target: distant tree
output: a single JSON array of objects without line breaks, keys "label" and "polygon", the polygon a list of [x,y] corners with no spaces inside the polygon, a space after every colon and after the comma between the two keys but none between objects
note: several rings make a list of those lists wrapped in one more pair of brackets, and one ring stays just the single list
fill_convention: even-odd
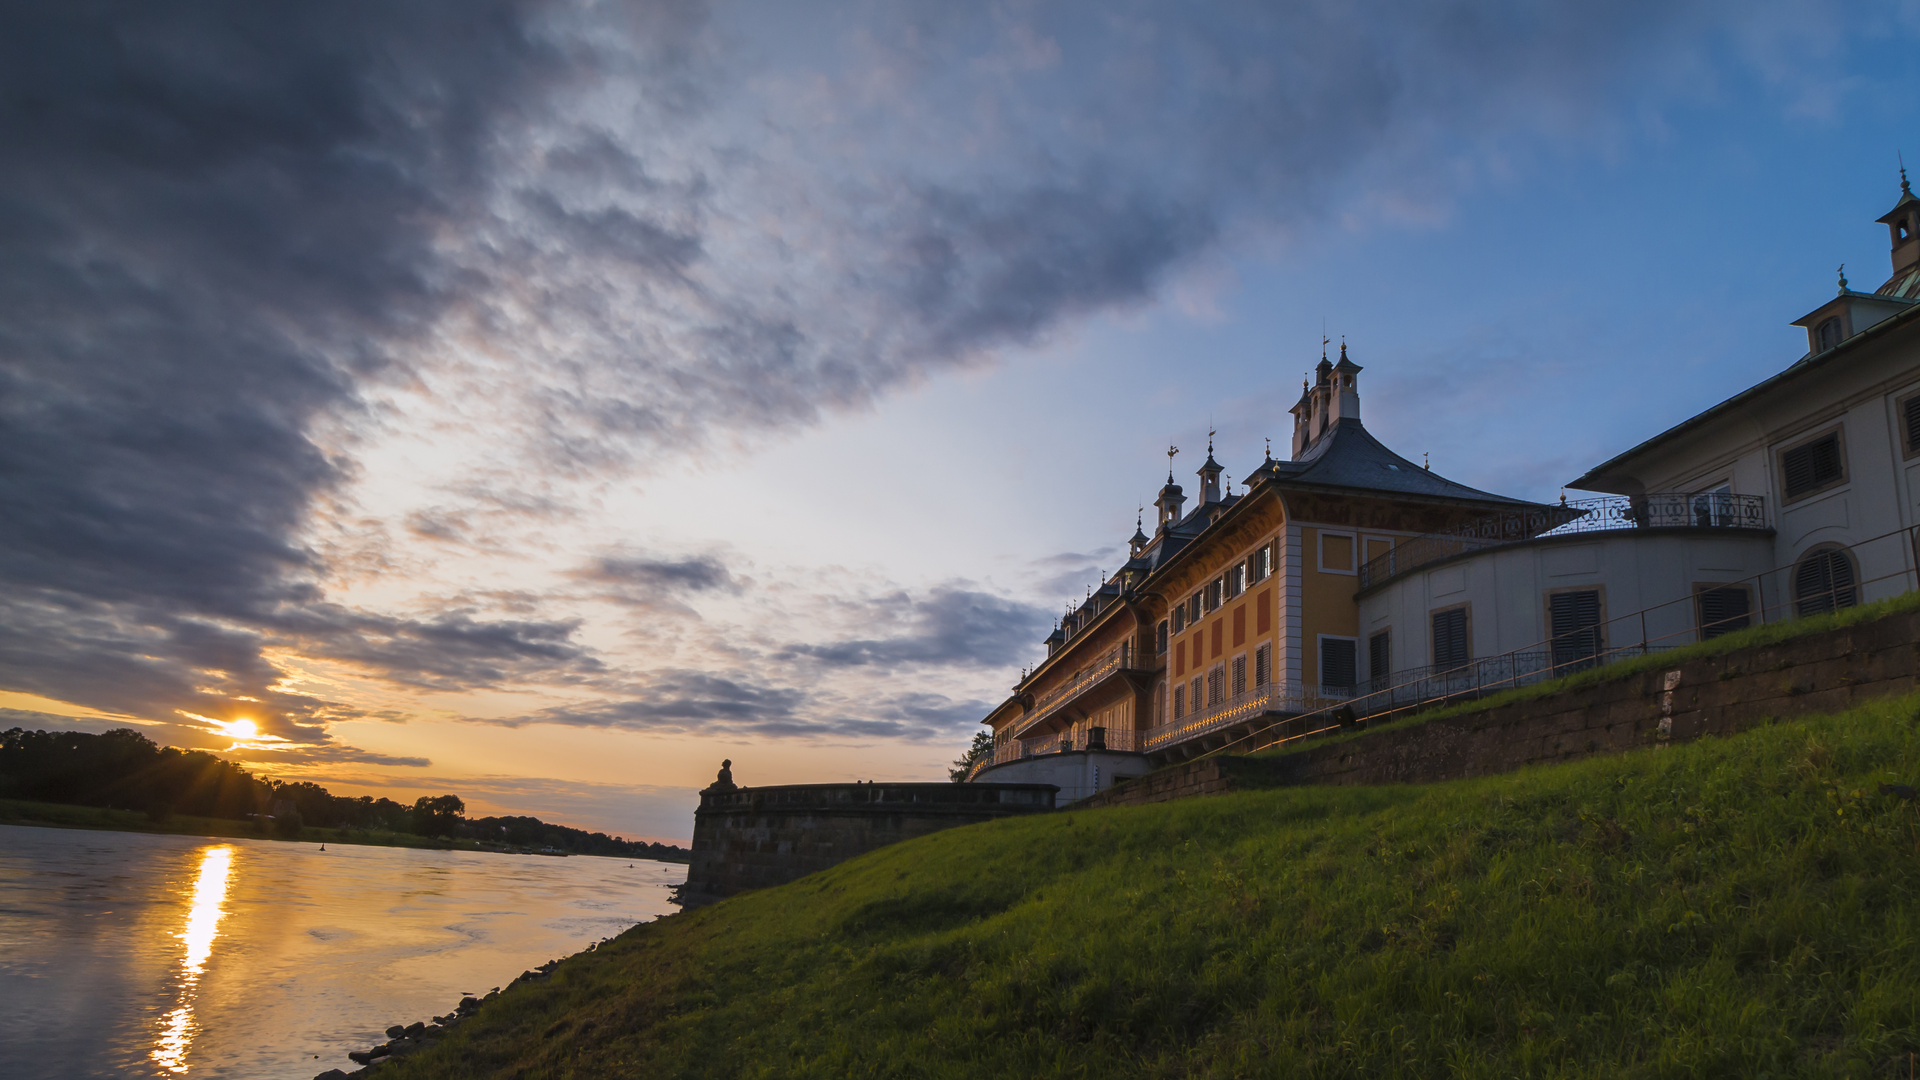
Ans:
[{"label": "distant tree", "polygon": [[413,809],[413,832],[423,836],[451,836],[459,824],[465,808],[463,802],[458,796],[449,794],[433,797],[423,796],[416,800]]},{"label": "distant tree", "polygon": [[994,748],[993,735],[989,730],[982,729],[975,732],[971,744],[963,755],[954,761],[954,768],[949,771],[950,779],[957,783],[965,782],[976,762],[983,760],[991,760]]},{"label": "distant tree", "polygon": [[274,818],[274,827],[277,834],[283,838],[296,839],[302,835],[304,824],[303,818],[298,809],[288,808]]}]

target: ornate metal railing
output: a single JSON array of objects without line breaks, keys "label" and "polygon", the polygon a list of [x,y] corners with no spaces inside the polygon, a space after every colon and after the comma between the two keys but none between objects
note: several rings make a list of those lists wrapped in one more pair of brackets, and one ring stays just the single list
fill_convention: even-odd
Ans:
[{"label": "ornate metal railing", "polygon": [[1015,734],[1026,731],[1064,707],[1086,690],[1115,671],[1127,666],[1131,656],[1130,642],[1123,642],[1098,657],[1086,667],[1077,671],[1066,681],[1035,700],[1033,707],[1016,723]]},{"label": "ornate metal railing", "polygon": [[1411,538],[1360,566],[1358,585],[1363,590],[1408,572],[1457,555],[1543,537],[1630,529],[1693,528],[1756,530],[1766,529],[1764,497],[1723,493],[1658,493],[1577,501],[1550,507],[1529,508],[1483,517],[1453,530]]}]

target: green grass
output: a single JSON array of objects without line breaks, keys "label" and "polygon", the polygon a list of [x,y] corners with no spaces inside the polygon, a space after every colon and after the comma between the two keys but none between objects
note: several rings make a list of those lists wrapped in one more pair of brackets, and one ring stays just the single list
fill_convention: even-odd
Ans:
[{"label": "green grass", "polygon": [[14,799],[0,799],[0,824],[247,839],[288,840],[298,842],[419,848],[481,850],[480,846],[471,840],[448,840],[401,833],[310,827],[304,828],[297,839],[264,832],[251,821],[174,814],[158,822],[142,812]]},{"label": "green grass", "polygon": [[639,927],[493,999],[436,1048],[385,1069],[386,1080],[452,1077],[1646,1077],[1906,1076],[1920,1041],[1920,812],[1880,783],[1920,783],[1920,695],[1721,739],[1427,787],[1287,789],[1016,819],[956,829],[876,851],[810,878]]},{"label": "green grass", "polygon": [[1269,758],[1307,751],[1384,731],[1486,711],[1508,704],[1544,698],[1634,676],[1649,670],[1670,670],[1675,664],[1779,643],[1814,634],[1870,622],[1893,615],[1920,610],[1920,590],[1830,613],[1760,625],[1670,650],[1634,657],[1542,682],[1419,711],[1392,721],[1370,723],[1364,728],[1303,739],[1245,755],[1254,758]]}]

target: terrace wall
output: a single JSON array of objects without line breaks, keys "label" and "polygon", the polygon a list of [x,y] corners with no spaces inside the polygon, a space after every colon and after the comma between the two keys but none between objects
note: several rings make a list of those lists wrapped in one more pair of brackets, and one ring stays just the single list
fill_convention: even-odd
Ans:
[{"label": "terrace wall", "polygon": [[1151,803],[1242,789],[1293,785],[1420,783],[1483,775],[1712,735],[1727,735],[1776,720],[1841,711],[1866,700],[1920,690],[1920,612],[1901,612],[1870,622],[1692,660],[1591,685],[1443,719],[1392,727],[1355,738],[1266,757],[1214,756],[1167,768],[1077,802],[1074,808]]}]

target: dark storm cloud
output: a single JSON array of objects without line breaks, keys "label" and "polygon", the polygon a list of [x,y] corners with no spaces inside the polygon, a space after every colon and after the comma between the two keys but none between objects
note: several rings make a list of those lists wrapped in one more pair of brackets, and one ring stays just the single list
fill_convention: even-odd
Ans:
[{"label": "dark storm cloud", "polygon": [[807,658],[833,667],[930,665],[960,667],[989,667],[1013,664],[1027,656],[1049,626],[1046,614],[1037,607],[971,589],[949,587],[933,589],[923,600],[900,595],[870,605],[874,621],[899,627],[895,634],[820,644],[793,644],[783,650],[781,658]]},{"label": "dark storm cloud", "polygon": [[573,575],[577,579],[609,587],[619,595],[637,602],[655,599],[665,595],[714,591],[735,592],[740,587],[726,565],[715,555],[703,555],[676,559],[629,556],[610,556],[601,558]]},{"label": "dark storm cloud", "polygon": [[[478,610],[423,619],[345,611],[325,600],[328,569],[303,538],[318,499],[355,475],[351,449],[315,437],[322,422],[352,423],[366,388],[410,366],[440,365],[454,385],[520,401],[519,419],[486,437],[563,471],[601,469],[732,433],[799,424],[1007,345],[1033,342],[1089,313],[1146,302],[1183,264],[1229,237],[1286,232],[1384,193],[1445,201],[1444,166],[1482,144],[1587,117],[1608,94],[1652,92],[1728,11],[1749,27],[1782,16],[1764,6],[1489,2],[1232,4],[885,5],[800,17],[781,6],[739,11],[719,34],[699,3],[572,4],[478,0],[312,4],[77,2],[0,6],[0,685],[129,715],[260,713],[271,730],[311,739],[352,707],[285,690],[270,651],[286,646],[436,689],[585,677],[599,670],[564,620],[492,620]],[[982,594],[951,590],[899,606],[883,633],[790,651],[795,660],[844,667],[1013,664],[1046,623],[1040,613]],[[802,725],[797,696],[713,676],[668,672],[646,699],[555,713],[565,723]],[[727,571],[695,561],[626,567],[630,586],[679,593],[725,588]],[[486,548],[484,519],[458,506],[419,512],[415,534]],[[451,341],[485,350],[495,369],[466,371]]]},{"label": "dark storm cloud", "polygon": [[692,670],[667,670],[654,674],[638,693],[599,702],[549,708],[523,717],[485,721],[513,726],[528,723],[552,723],[572,726],[664,731],[718,731],[778,735],[807,730],[811,726],[798,716],[806,695],[797,690],[767,686]]},{"label": "dark storm cloud", "polygon": [[316,418],[353,405],[357,383],[385,369],[394,350],[426,327],[449,294],[439,235],[474,213],[498,130],[565,77],[571,60],[533,31],[538,5],[463,1],[413,4],[10,4],[0,11],[0,627],[0,670],[7,686],[144,716],[182,709],[218,714],[243,698],[294,725],[327,717],[337,706],[271,689],[280,676],[261,649],[290,631],[336,655],[354,656],[370,628],[403,647],[398,669],[449,676],[465,666],[491,676],[527,657],[574,660],[543,628],[377,619],[377,629],[313,609],[322,568],[298,537],[314,496],[351,471],[309,437]]}]

